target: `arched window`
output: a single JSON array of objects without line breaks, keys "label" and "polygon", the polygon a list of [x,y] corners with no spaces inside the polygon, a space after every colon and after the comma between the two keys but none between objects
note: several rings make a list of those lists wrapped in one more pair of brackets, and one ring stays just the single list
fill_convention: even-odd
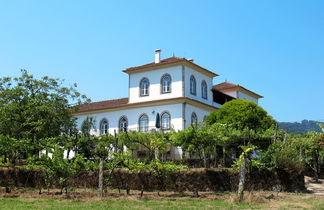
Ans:
[{"label": "arched window", "polygon": [[139,131],[142,132],[147,132],[148,130],[149,119],[147,115],[146,114],[142,114],[139,119]]},{"label": "arched window", "polygon": [[198,122],[197,116],[195,112],[194,111],[191,115],[191,124],[197,124]]},{"label": "arched window", "polygon": [[149,88],[150,84],[148,79],[147,78],[143,78],[140,82],[140,96],[148,96],[149,94]]},{"label": "arched window", "polygon": [[100,135],[105,134],[109,133],[108,132],[109,125],[107,120],[106,119],[102,119],[104,120],[101,120],[100,125]]},{"label": "arched window", "polygon": [[196,95],[196,80],[194,76],[192,75],[191,74],[190,81],[190,92],[192,95]]},{"label": "arched window", "polygon": [[202,98],[207,99],[207,84],[205,80],[203,80],[201,84],[201,89],[202,93],[200,94],[202,94]]},{"label": "arched window", "polygon": [[171,76],[168,74],[164,74],[161,78],[161,93],[170,93],[171,91]]},{"label": "arched window", "polygon": [[119,131],[122,132],[126,131],[128,126],[128,121],[126,116],[122,116],[119,120]]},{"label": "arched window", "polygon": [[171,121],[171,117],[169,113],[167,112],[165,112],[161,114],[161,127],[163,130],[167,130],[170,129],[171,125],[170,127]]}]

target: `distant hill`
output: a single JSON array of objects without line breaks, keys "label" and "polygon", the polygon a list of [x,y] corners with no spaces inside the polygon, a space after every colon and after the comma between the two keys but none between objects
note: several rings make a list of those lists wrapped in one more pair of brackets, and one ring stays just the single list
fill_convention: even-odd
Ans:
[{"label": "distant hill", "polygon": [[278,124],[280,129],[282,129],[289,133],[292,133],[303,134],[309,131],[311,131],[322,132],[321,128],[317,125],[318,121],[307,120],[303,120],[300,122],[279,122]]}]

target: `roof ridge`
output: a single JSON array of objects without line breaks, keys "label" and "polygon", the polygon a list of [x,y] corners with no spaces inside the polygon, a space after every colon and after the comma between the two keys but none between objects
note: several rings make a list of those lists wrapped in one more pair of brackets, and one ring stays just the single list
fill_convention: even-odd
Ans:
[{"label": "roof ridge", "polygon": [[137,66],[127,68],[122,71],[126,73],[127,73],[143,69],[148,68],[154,68],[160,66],[166,65],[167,64],[171,64],[179,62],[185,62],[189,63],[197,68],[210,75],[214,77],[219,75],[197,64],[193,62],[186,58],[182,58],[174,56],[160,60],[160,62],[158,63],[152,62]]}]

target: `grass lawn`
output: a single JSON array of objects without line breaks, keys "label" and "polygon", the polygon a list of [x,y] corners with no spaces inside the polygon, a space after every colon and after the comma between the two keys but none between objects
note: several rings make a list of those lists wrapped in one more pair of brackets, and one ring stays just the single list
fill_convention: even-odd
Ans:
[{"label": "grass lawn", "polygon": [[[169,193],[161,194],[161,196],[157,196],[156,193],[147,193],[143,199],[134,190],[132,195],[127,196],[118,194],[112,194],[102,199],[97,198],[94,192],[74,192],[76,196],[69,197],[57,196],[54,194],[48,195],[44,193],[40,195],[35,191],[28,191],[13,195],[0,194],[0,209],[80,209],[165,209],[324,209],[324,196],[317,196],[309,194],[282,193],[275,195],[271,192],[256,192],[246,193],[245,197],[246,199],[244,203],[233,203],[234,193],[201,193],[201,198],[194,198],[188,194],[184,196],[175,196]],[[271,200],[265,197],[272,195]]]},{"label": "grass lawn", "polygon": [[223,200],[193,200],[185,199],[187,200],[164,199],[160,200],[154,199],[132,200],[114,200],[92,201],[73,201],[54,199],[32,199],[10,198],[0,198],[0,209],[109,209],[175,209],[215,209],[213,208],[222,209],[247,209],[259,207],[259,205],[251,204],[236,204],[227,202]]}]

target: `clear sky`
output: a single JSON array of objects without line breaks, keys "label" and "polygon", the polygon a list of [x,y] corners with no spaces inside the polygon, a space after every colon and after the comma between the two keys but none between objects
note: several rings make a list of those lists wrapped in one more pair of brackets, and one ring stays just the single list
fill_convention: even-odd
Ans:
[{"label": "clear sky", "polygon": [[67,84],[77,83],[80,91],[95,101],[126,97],[128,93],[128,75],[121,72],[125,68],[144,64],[153,61],[155,49],[162,48],[162,58],[170,57],[174,52],[177,57],[193,58],[196,63],[219,74],[214,80],[214,84],[222,82],[226,79],[230,82],[239,84],[264,96],[260,101],[260,105],[278,121],[299,121],[305,119],[324,120],[324,1],[273,0],[269,1],[251,0],[224,1],[152,0],[143,1],[139,0],[120,1],[96,0],[65,0],[11,1],[0,0],[0,76],[18,76],[21,69],[26,69],[37,77],[48,76],[65,79]]}]

